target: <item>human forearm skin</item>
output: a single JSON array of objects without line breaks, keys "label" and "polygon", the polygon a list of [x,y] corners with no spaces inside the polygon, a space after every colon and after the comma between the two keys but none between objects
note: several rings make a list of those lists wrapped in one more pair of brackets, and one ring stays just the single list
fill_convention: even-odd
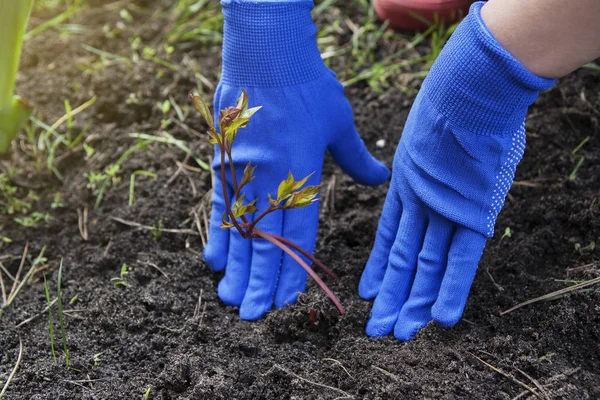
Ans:
[{"label": "human forearm skin", "polygon": [[530,71],[538,76],[550,78],[557,78],[565,75],[600,56],[600,0],[579,0],[575,1],[555,0],[490,0],[481,10],[482,18],[498,42]]}]

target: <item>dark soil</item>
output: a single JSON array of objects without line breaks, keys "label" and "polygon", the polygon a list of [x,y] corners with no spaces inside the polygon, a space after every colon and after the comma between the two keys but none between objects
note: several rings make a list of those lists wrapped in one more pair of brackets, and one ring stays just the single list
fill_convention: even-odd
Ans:
[{"label": "dark soil", "polygon": [[[99,2],[72,21],[88,28],[82,35],[64,37],[50,30],[26,43],[17,91],[36,105],[42,119],[52,122],[63,114],[65,97],[76,107],[97,94],[99,100],[75,119],[78,130],[89,124],[88,141],[97,153],[86,162],[80,149],[57,161],[65,183],[35,170],[19,175],[21,185],[36,187],[54,220],[29,230],[4,217],[2,234],[14,240],[0,248],[1,262],[14,274],[27,241],[30,261],[46,246],[47,274],[52,293],[56,289],[59,259],[64,258],[63,295],[66,308],[66,329],[71,365],[66,369],[57,334],[58,365],[54,365],[50,350],[42,272],[38,272],[0,319],[0,382],[4,382],[16,361],[20,337],[23,342],[23,359],[5,399],[140,399],[149,387],[151,399],[290,399],[535,398],[523,385],[545,391],[539,398],[600,399],[600,292],[597,287],[550,301],[532,304],[501,317],[499,313],[518,303],[567,286],[570,281],[582,281],[599,276],[600,255],[591,243],[600,243],[600,73],[582,70],[563,79],[533,105],[528,121],[528,147],[505,207],[498,220],[496,235],[487,245],[462,321],[450,330],[431,324],[406,344],[391,337],[372,339],[363,334],[371,303],[357,297],[357,284],[372,245],[387,186],[372,188],[356,185],[328,159],[323,180],[336,176],[335,206],[322,211],[316,255],[342,277],[328,283],[348,310],[342,318],[314,283],[296,305],[271,312],[258,322],[240,321],[236,309],[222,305],[215,292],[220,275],[211,271],[197,254],[186,250],[186,235],[165,233],[156,241],[149,231],[117,223],[113,216],[150,226],[161,220],[165,228],[179,228],[210,187],[210,173],[187,172],[195,186],[195,192],[184,172],[168,184],[185,154],[176,148],[155,144],[127,159],[120,174],[122,181],[109,189],[101,206],[93,210],[95,197],[87,187],[84,172],[102,169],[135,143],[129,132],[156,133],[162,116],[155,103],[172,95],[179,105],[188,104],[186,94],[197,86],[189,60],[196,60],[208,82],[217,82],[220,62],[219,43],[192,43],[187,50],[176,49],[170,61],[182,67],[178,73],[146,60],[132,66],[117,63],[87,74],[81,68],[97,58],[82,48],[81,43],[129,57],[131,34],[141,35],[144,44],[159,44],[169,22],[161,13],[173,2],[149,1],[130,2],[135,24],[127,24],[121,36],[108,41],[102,27],[114,28],[119,20],[117,11]],[[414,94],[394,85],[377,94],[362,82],[348,88],[359,131],[374,154],[390,165]],[[206,161],[211,153],[210,145],[176,125],[169,130],[176,137],[189,142],[193,151]],[[158,178],[137,177],[135,205],[127,207],[129,175],[139,169],[154,171]],[[89,240],[83,240],[79,232],[77,209],[89,208]],[[110,279],[119,275],[123,262],[131,266],[127,287],[114,287]],[[577,162],[571,151],[588,136],[588,140],[576,154],[586,157],[573,180],[568,179]],[[341,7],[357,24],[364,20],[363,14],[354,7]],[[376,48],[377,59],[397,50],[387,42]],[[199,116],[191,112],[185,124],[203,132]],[[57,190],[62,194],[63,207],[51,211],[48,207]],[[202,318],[192,318],[200,295],[205,312]],[[200,239],[189,237],[189,248],[201,251]],[[340,73],[347,60],[343,57],[331,64]],[[318,325],[310,322],[310,309],[319,310]],[[474,355],[506,373],[505,377],[476,359]],[[332,13],[319,16],[320,25],[333,20]],[[12,161],[18,163],[27,156],[16,150]],[[387,146],[378,150],[374,142],[385,138]],[[344,24],[340,44],[350,39]],[[16,329],[16,324],[33,317],[32,321]],[[513,235],[500,239],[508,226]],[[138,104],[126,101],[135,92]],[[78,295],[73,306],[66,302]]]}]

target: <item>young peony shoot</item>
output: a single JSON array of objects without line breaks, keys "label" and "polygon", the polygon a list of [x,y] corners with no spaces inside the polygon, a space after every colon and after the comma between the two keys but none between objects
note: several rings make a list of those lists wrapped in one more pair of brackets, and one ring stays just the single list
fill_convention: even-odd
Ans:
[{"label": "young peony shoot", "polygon": [[[311,254],[297,244],[281,236],[263,231],[256,226],[263,217],[272,212],[288,209],[306,207],[317,201],[320,186],[304,186],[310,175],[297,181],[291,173],[279,184],[276,197],[272,197],[270,193],[266,193],[270,205],[257,216],[252,223],[245,216],[259,212],[256,206],[257,198],[247,201],[240,192],[243,187],[255,178],[254,173],[256,168],[250,161],[245,168],[240,181],[234,168],[231,150],[239,130],[247,126],[251,118],[261,107],[248,108],[248,99],[247,94],[243,88],[235,105],[221,111],[218,122],[218,130],[215,125],[213,117],[208,107],[201,97],[189,94],[194,105],[209,126],[208,134],[210,143],[218,146],[220,151],[220,171],[226,209],[222,217],[222,229],[236,229],[244,239],[259,239],[266,240],[278,247],[296,261],[300,266],[306,270],[334,303],[340,314],[344,315],[344,309],[335,295],[312,269],[297,253],[302,254],[313,263],[321,268],[329,277],[338,277]],[[230,168],[235,199],[230,199],[226,187],[226,168]]]}]

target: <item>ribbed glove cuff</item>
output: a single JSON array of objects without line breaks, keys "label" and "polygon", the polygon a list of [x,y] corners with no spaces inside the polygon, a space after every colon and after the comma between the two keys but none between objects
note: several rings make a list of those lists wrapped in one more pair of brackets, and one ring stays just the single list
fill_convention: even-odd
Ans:
[{"label": "ribbed glove cuff", "polygon": [[530,72],[498,43],[481,18],[480,11],[485,2],[477,2],[471,6],[469,14],[457,28],[443,50],[426,78],[429,82],[423,85],[426,91],[423,95],[427,97],[434,107],[447,118],[449,124],[457,128],[465,128],[474,133],[488,135],[511,135],[519,129],[525,118],[528,108],[536,99],[540,91],[550,88],[557,80],[539,77]]},{"label": "ribbed glove cuff", "polygon": [[231,85],[249,87],[280,87],[303,83],[317,78],[328,71],[321,58],[316,41],[316,27],[311,18],[312,0],[222,0],[224,24],[222,82]]}]

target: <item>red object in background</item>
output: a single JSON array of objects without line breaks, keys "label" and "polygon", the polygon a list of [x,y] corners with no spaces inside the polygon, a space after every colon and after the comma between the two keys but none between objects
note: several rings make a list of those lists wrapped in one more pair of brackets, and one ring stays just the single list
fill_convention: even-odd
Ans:
[{"label": "red object in background", "polygon": [[427,20],[432,22],[436,20],[436,16],[447,26],[465,16],[474,0],[374,0],[373,7],[378,17],[382,20],[389,20],[392,28],[403,30],[424,30],[429,26],[410,14],[416,14]]}]

